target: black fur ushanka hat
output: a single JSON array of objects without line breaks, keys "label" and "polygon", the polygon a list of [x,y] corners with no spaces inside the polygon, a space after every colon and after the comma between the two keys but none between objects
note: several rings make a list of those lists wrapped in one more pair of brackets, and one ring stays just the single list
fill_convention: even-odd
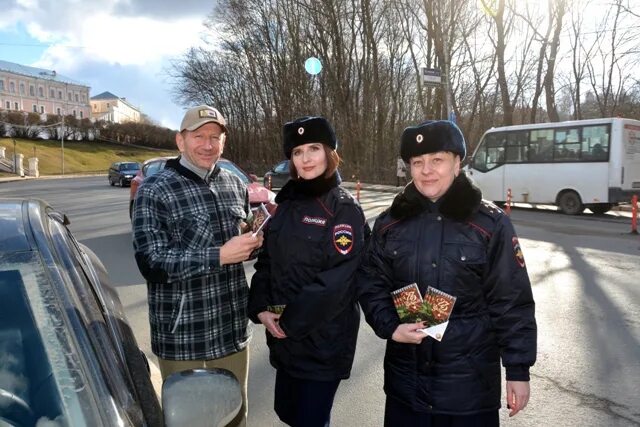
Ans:
[{"label": "black fur ushanka hat", "polygon": [[316,142],[322,143],[334,150],[337,148],[337,140],[334,130],[329,121],[322,117],[314,117],[306,116],[287,123],[283,127],[283,148],[286,158],[290,160],[292,151],[297,146],[309,143]]},{"label": "black fur ushanka hat", "polygon": [[462,162],[466,155],[466,150],[465,141],[462,132],[453,122],[446,120],[430,120],[422,123],[416,126],[407,127],[403,132],[401,139],[400,155],[405,162],[409,163],[410,158],[415,156],[442,151],[448,151],[459,155]]}]

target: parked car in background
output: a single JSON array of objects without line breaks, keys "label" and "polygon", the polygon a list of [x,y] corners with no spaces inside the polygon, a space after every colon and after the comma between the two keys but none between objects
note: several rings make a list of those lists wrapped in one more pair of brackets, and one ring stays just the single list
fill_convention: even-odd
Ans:
[{"label": "parked car in background", "polygon": [[[229,393],[237,395],[234,401],[240,400],[239,390],[228,377],[228,373],[209,372],[206,384],[190,375],[180,375],[172,380],[185,383],[181,390],[197,388],[203,400],[191,408],[169,391],[163,400],[165,413],[175,415],[165,419],[151,381],[146,357],[139,349],[116,291],[110,284],[105,267],[90,249],[76,241],[67,227],[67,218],[42,201],[34,199],[0,199],[0,337],[0,427],[46,426],[51,427],[82,426],[154,426],[171,425],[171,420],[182,411],[193,421],[190,425],[207,425],[212,418],[211,409],[212,393],[220,393],[218,401],[227,402]],[[217,415],[227,417],[239,404],[218,406]],[[209,413],[197,414],[196,408],[208,408]]]},{"label": "parked car in background", "polygon": [[[252,207],[256,207],[263,202],[271,214],[275,209],[275,194],[259,183],[256,176],[246,172],[234,163],[227,159],[222,158],[216,163],[221,167],[233,173],[240,178],[245,185],[247,185],[249,196],[249,201]],[[146,177],[150,176],[164,169],[167,160],[174,157],[157,157],[145,161],[142,165],[141,169],[131,182],[130,193],[129,214],[132,218],[133,204],[135,199],[135,195],[140,185]]]},{"label": "parked car in background", "polygon": [[275,188],[281,188],[288,182],[290,178],[289,171],[289,160],[284,160],[275,165],[275,166],[264,174],[263,181],[265,187],[271,190]]},{"label": "parked car in background", "polygon": [[108,171],[108,180],[110,185],[114,186],[116,183],[122,187],[130,185],[131,180],[132,180],[141,168],[141,164],[137,162],[113,162]]}]

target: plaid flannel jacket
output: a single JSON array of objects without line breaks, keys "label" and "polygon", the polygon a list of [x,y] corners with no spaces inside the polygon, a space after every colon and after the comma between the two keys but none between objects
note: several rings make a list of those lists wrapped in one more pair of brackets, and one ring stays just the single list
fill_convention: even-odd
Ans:
[{"label": "plaid flannel jacket", "polygon": [[244,349],[250,340],[247,312],[248,287],[242,263],[221,266],[219,261],[220,247],[231,238],[239,234],[239,226],[250,211],[247,189],[238,177],[216,165],[208,183],[178,163],[177,159],[168,161],[164,170],[145,179],[135,198],[133,214],[133,244],[138,267],[147,281],[152,350],[160,358],[171,360],[206,360],[220,358]]}]

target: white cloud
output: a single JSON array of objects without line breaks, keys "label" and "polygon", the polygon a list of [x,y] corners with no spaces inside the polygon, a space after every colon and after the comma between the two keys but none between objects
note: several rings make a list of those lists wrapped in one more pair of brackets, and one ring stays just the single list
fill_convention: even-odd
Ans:
[{"label": "white cloud", "polygon": [[[46,67],[54,67],[59,62],[65,68],[69,68],[68,61],[72,63],[88,58],[94,61],[102,61],[109,64],[148,66],[150,62],[159,62],[165,58],[180,55],[188,48],[199,44],[202,20],[198,18],[186,18],[171,22],[165,22],[142,17],[129,17],[121,18],[99,13],[87,18],[72,32],[68,32],[46,51],[40,65]],[[29,29],[32,36],[44,41],[56,38],[36,25],[31,25]]]},{"label": "white cloud", "polygon": [[[215,2],[205,2],[198,0],[183,0],[179,2],[160,2],[148,0],[108,0],[104,2],[90,2],[78,0],[0,0],[0,30],[19,33],[21,27],[34,39],[47,46],[38,58],[27,64],[54,70],[91,86],[91,96],[108,90],[142,107],[143,112],[163,125],[175,128],[181,118],[182,110],[170,101],[170,82],[166,81],[165,71],[171,59],[178,57],[191,47],[201,45],[202,34],[205,29],[202,24],[213,8]],[[9,62],[13,59],[2,57]]]}]

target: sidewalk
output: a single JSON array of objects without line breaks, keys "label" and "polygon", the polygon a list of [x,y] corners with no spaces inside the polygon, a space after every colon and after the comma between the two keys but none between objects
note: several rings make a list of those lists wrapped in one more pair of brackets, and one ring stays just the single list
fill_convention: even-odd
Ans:
[{"label": "sidewalk", "polygon": [[7,176],[0,177],[0,183],[7,182],[19,181],[23,180],[42,179],[56,179],[73,178],[80,177],[95,176],[106,175],[105,173],[95,174],[88,174],[76,174],[54,175],[41,175],[40,177],[36,178],[32,176],[26,176],[21,177],[17,175]]}]

